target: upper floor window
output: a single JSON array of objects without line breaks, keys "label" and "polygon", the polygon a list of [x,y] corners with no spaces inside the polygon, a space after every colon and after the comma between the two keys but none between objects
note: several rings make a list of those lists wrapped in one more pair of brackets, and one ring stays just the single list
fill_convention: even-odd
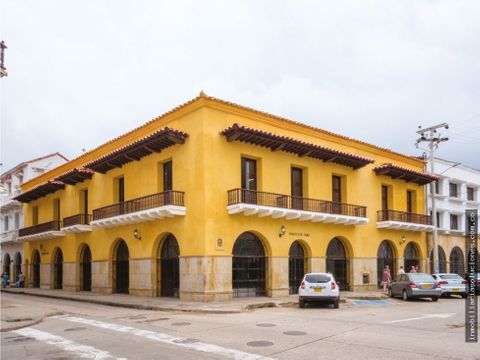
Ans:
[{"label": "upper floor window", "polygon": [[339,176],[334,176],[336,175],[332,176],[332,201],[334,202],[341,203],[342,201],[342,195],[341,186],[342,188],[341,177]]},{"label": "upper floor window", "polygon": [[37,225],[38,223],[38,206],[33,206],[32,209],[32,225]]},{"label": "upper floor window", "polygon": [[12,190],[12,185],[10,181],[8,181],[7,183],[6,181],[7,189],[8,194],[11,194]]},{"label": "upper floor window", "polygon": [[291,195],[297,197],[302,197],[303,195],[303,172],[301,168],[292,167],[291,170]]},{"label": "upper floor window", "polygon": [[454,183],[450,183],[449,186],[449,196],[452,197],[458,197],[458,185]]},{"label": "upper floor window", "polygon": [[9,218],[8,216],[4,216],[4,230],[5,232],[9,230]]},{"label": "upper floor window", "polygon": [[440,213],[438,212],[436,212],[436,224],[437,228],[441,228],[441,223],[440,219],[441,221]]},{"label": "upper floor window", "polygon": [[163,164],[163,190],[165,191],[169,191],[173,190],[173,184],[172,161],[168,161]]},{"label": "upper floor window", "polygon": [[383,184],[381,188],[382,196],[382,210],[388,210],[388,190],[388,186],[384,185]]},{"label": "upper floor window", "polygon": [[450,214],[450,229],[454,230],[458,230],[458,216],[454,214]]},{"label": "upper floor window", "polygon": [[407,190],[407,211],[408,213],[412,213],[413,211],[413,192],[409,190]]},{"label": "upper floor window", "polygon": [[435,180],[435,194],[440,194],[440,184],[439,180]]},{"label": "upper floor window", "polygon": [[60,199],[54,199],[53,202],[53,211],[54,211],[53,215],[53,219],[56,221],[60,221]]},{"label": "upper floor window", "polygon": [[257,171],[256,160],[245,158],[242,157],[241,162],[241,185],[242,189],[251,190],[257,190]]},{"label": "upper floor window", "polygon": [[470,187],[467,187],[467,200],[472,201],[474,201],[474,188]]},{"label": "upper floor window", "polygon": [[117,200],[120,204],[121,203],[125,201],[125,190],[124,177],[120,177],[116,179],[117,195],[116,193]]},{"label": "upper floor window", "polygon": [[88,215],[88,206],[89,208],[88,201],[88,189],[86,189],[81,191],[80,192],[80,210],[81,214]]}]

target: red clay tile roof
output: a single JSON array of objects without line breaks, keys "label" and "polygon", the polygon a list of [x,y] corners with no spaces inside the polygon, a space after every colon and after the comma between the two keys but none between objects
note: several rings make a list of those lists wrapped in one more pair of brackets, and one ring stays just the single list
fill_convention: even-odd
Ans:
[{"label": "red clay tile roof", "polygon": [[26,203],[32,201],[47,195],[56,191],[60,189],[64,189],[65,185],[63,182],[55,180],[50,180],[37,186],[15,197],[14,199]]},{"label": "red clay tile roof", "polygon": [[294,139],[289,137],[277,135],[264,131],[243,126],[238,124],[235,124],[221,132],[229,141],[239,141],[269,148],[274,151],[277,150],[296,154],[300,156],[305,156],[322,160],[326,162],[331,162],[357,169],[375,161],[374,159],[325,147],[323,146]]},{"label": "red clay tile roof", "polygon": [[373,169],[377,175],[381,175],[388,176],[394,179],[401,179],[407,182],[412,182],[416,183],[420,185],[424,185],[439,179],[439,177],[429,174],[410,169],[389,163],[385,163]]}]

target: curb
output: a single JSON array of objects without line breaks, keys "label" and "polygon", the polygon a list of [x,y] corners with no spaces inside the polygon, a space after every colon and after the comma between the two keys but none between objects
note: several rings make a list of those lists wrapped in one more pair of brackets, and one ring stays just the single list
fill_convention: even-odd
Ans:
[{"label": "curb", "polygon": [[[120,303],[102,300],[88,299],[81,298],[81,299],[70,296],[63,296],[44,294],[34,294],[23,291],[10,291],[6,288],[1,290],[7,293],[48,298],[82,302],[90,303],[107,306],[128,308],[140,310],[149,310],[169,312],[201,313],[208,314],[236,314],[244,312],[249,305],[240,310],[228,309],[229,310],[215,309],[194,309],[176,308],[148,305],[125,303]],[[268,307],[266,306],[258,306],[261,307]]]}]

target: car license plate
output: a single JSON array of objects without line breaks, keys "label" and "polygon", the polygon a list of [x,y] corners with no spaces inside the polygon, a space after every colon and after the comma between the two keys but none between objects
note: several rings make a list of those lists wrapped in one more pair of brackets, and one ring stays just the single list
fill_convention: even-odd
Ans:
[{"label": "car license plate", "polygon": [[456,288],[452,289],[452,292],[458,292],[461,290],[459,288]]},{"label": "car license plate", "polygon": [[322,288],[314,288],[314,292],[322,292]]},{"label": "car license plate", "polygon": [[428,284],[425,284],[423,285],[422,286],[423,289],[428,289],[432,288],[432,285]]}]

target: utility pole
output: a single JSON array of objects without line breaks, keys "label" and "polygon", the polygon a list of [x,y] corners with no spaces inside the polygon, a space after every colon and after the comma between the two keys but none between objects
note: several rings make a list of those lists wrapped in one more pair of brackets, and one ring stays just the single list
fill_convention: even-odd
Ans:
[{"label": "utility pole", "polygon": [[[437,130],[441,128],[449,129],[448,123],[443,123],[434,126],[422,129],[420,125],[417,133],[420,137],[416,142],[416,146],[422,142],[429,142],[429,147],[430,171],[433,176],[434,174],[434,153],[438,146],[441,142],[448,141],[448,137],[442,137]],[[432,205],[432,223],[434,228],[433,231],[433,263],[434,273],[439,273],[438,244],[437,220],[435,199],[436,189],[436,183],[435,181],[430,184],[430,190]],[[427,210],[428,208],[428,199],[427,201]]]},{"label": "utility pole", "polygon": [[8,75],[7,70],[4,65],[4,57],[5,49],[7,49],[7,47],[4,42],[5,41],[1,41],[0,44],[0,77],[3,77]]}]

